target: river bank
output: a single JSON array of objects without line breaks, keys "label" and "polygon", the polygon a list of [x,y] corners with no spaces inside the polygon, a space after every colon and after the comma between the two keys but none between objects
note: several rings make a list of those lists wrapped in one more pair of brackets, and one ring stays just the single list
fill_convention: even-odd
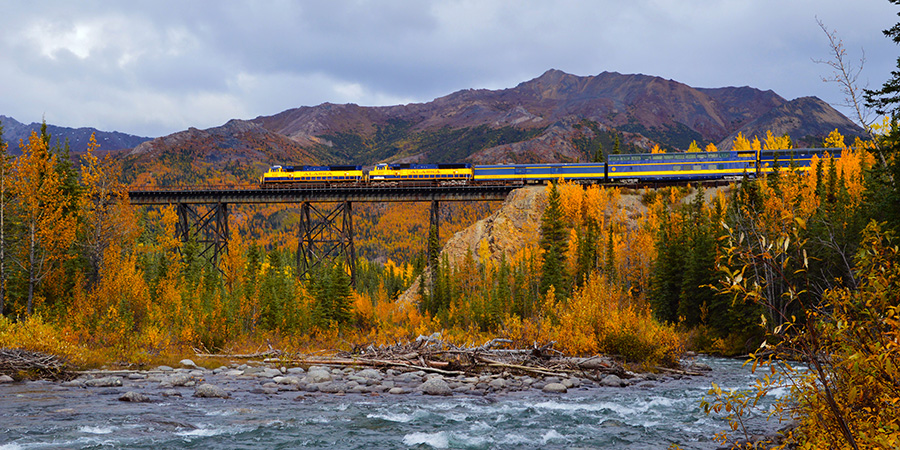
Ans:
[{"label": "river bank", "polygon": [[[546,393],[541,385],[555,381],[516,375],[474,381],[440,375],[453,392],[449,395],[428,395],[423,385],[438,378],[437,374],[349,368],[307,368],[260,365],[208,368],[178,367],[129,372],[93,371],[68,382],[29,381],[0,384],[0,419],[5,427],[0,432],[0,448],[89,448],[103,445],[125,448],[275,448],[280,446],[318,448],[630,448],[665,448],[674,443],[686,449],[714,449],[719,445],[710,438],[728,425],[725,421],[702,413],[699,405],[714,381],[724,388],[747,388],[757,378],[738,361],[700,356],[695,361],[712,367],[707,376],[658,375],[659,380],[633,378],[627,387],[606,387],[584,377],[564,393]],[[755,434],[769,434],[780,426],[755,416],[749,424]],[[204,383],[223,389],[227,398],[194,396]],[[119,401],[129,392],[145,395],[149,401]],[[314,381],[326,371],[333,379],[302,384],[301,380]],[[334,393],[319,388],[340,385],[345,388]],[[405,389],[403,394],[390,394],[393,388]],[[365,386],[369,392],[353,390]]]},{"label": "river bank", "polygon": [[[150,370],[101,370],[80,372],[75,379],[59,383],[61,387],[93,389],[115,389],[122,392],[120,399],[124,401],[162,401],[168,397],[211,397],[228,398],[248,394],[289,396],[292,392],[299,396],[328,394],[343,395],[435,395],[439,396],[462,395],[481,396],[533,390],[548,393],[564,394],[571,390],[583,390],[601,387],[624,387],[646,383],[657,383],[679,378],[686,375],[622,372],[621,376],[614,374],[599,374],[596,370],[584,369],[584,376],[559,376],[523,375],[505,371],[474,376],[466,374],[451,376],[419,370],[381,369],[325,366],[291,367],[277,364],[260,362],[236,363],[212,369],[201,367],[188,359],[181,361],[181,367],[160,366]],[[692,362],[694,371],[709,369],[705,364]]]}]

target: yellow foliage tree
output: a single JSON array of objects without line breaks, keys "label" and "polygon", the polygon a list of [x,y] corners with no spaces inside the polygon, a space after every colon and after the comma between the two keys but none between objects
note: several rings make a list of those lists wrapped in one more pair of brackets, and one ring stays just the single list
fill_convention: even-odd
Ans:
[{"label": "yellow foliage tree", "polygon": [[753,150],[751,142],[744,137],[740,131],[733,141],[733,150]]},{"label": "yellow foliage tree", "polygon": [[68,250],[74,241],[77,221],[71,210],[67,197],[63,195],[63,183],[55,167],[56,163],[54,155],[50,153],[46,142],[33,131],[27,144],[21,143],[22,154],[15,162],[13,168],[13,184],[17,213],[22,225],[21,244],[15,257],[15,262],[26,273],[28,290],[26,306],[26,310],[29,315],[33,313],[35,289],[52,270],[70,258]]},{"label": "yellow foliage tree", "polygon": [[772,150],[779,149],[788,149],[792,148],[792,144],[789,136],[786,135],[778,137],[775,137],[771,131],[769,130],[764,141],[764,149]]},{"label": "yellow foliage tree", "polygon": [[838,130],[839,129],[834,129],[824,141],[824,147],[829,148],[844,148],[844,138]]},{"label": "yellow foliage tree", "polygon": [[687,150],[688,153],[700,152],[701,150],[698,145],[696,141],[692,141]]},{"label": "yellow foliage tree", "polygon": [[91,283],[95,283],[99,275],[104,254],[109,246],[115,243],[119,248],[126,249],[134,244],[140,232],[133,209],[129,203],[126,188],[118,179],[118,169],[113,159],[108,155],[101,160],[94,155],[99,147],[93,133],[89,140],[86,154],[82,156],[81,181],[83,192],[79,199],[79,209],[82,220],[82,231],[79,237],[79,244],[87,256],[91,271],[88,275]]}]

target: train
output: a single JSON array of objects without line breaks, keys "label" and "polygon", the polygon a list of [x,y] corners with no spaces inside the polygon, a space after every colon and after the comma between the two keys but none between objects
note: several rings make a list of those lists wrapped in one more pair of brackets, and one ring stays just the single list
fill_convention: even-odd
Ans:
[{"label": "train", "polygon": [[477,165],[467,164],[401,164],[379,163],[366,172],[360,165],[302,166],[288,166],[274,165],[259,178],[261,188],[361,185],[431,185],[436,186],[510,184],[540,184],[561,180],[588,184],[631,184],[727,181],[735,181],[744,178],[757,178],[781,168],[804,171],[810,170],[813,159],[840,158],[840,149],[828,148],[802,148],[782,150],[741,150],[706,152],[670,153],[609,154],[604,162]]}]

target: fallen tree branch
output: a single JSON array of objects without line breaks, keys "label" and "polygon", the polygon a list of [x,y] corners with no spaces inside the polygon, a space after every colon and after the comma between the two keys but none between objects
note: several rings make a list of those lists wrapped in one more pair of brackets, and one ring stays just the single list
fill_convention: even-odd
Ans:
[{"label": "fallen tree branch", "polygon": [[556,373],[538,368],[506,363],[495,361],[479,356],[478,359],[492,367],[499,367],[531,373],[539,374],[545,376],[568,377],[570,374],[562,373]]},{"label": "fallen tree branch", "polygon": [[706,374],[699,372],[685,370],[673,369],[660,366],[657,366],[656,369],[663,372],[676,374],[680,375],[691,376],[703,376]]},{"label": "fallen tree branch", "polygon": [[17,349],[0,349],[0,374],[8,375],[14,378],[32,378],[65,379],[71,378],[72,374],[68,369],[65,361],[57,356],[43,353]]},{"label": "fallen tree branch", "polygon": [[466,372],[458,371],[445,370],[425,365],[425,366],[416,365],[397,361],[369,359],[359,358],[361,359],[309,359],[279,360],[279,361],[302,365],[327,365],[350,366],[369,366],[376,367],[385,366],[406,368],[412,370],[436,373],[451,376],[464,375]]},{"label": "fallen tree branch", "polygon": [[277,356],[283,354],[283,352],[279,350],[273,350],[271,349],[263,352],[259,352],[250,354],[221,354],[199,353],[195,350],[195,356],[202,358],[223,358],[244,359],[248,359],[264,357]]}]

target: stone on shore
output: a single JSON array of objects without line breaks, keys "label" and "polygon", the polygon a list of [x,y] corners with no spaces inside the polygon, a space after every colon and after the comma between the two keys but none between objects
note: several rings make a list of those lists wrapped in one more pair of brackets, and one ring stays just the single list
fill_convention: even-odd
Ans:
[{"label": "stone on shore", "polygon": [[151,402],[150,398],[144,394],[132,391],[128,391],[117,399],[120,401],[127,402]]},{"label": "stone on shore", "polygon": [[452,390],[447,382],[441,377],[432,377],[420,385],[420,388],[424,394],[431,395],[452,395]]},{"label": "stone on shore", "polygon": [[0,383],[9,383],[14,381],[15,380],[11,377],[7,375],[0,375]]},{"label": "stone on shore", "polygon": [[194,394],[195,397],[212,398],[228,398],[229,394],[221,387],[206,383],[204,383],[197,387]]},{"label": "stone on shore", "polygon": [[622,387],[630,385],[627,380],[624,380],[617,376],[612,374],[610,374],[603,378],[599,383],[601,386],[614,387]]},{"label": "stone on shore", "polygon": [[309,371],[306,378],[308,383],[315,384],[332,381],[333,379],[331,372],[330,372],[325,369],[317,367],[312,367]]},{"label": "stone on shore", "polygon": [[104,377],[92,379],[85,381],[84,385],[90,387],[113,387],[122,386],[122,382],[121,378],[117,377]]},{"label": "stone on shore", "polygon": [[543,392],[550,393],[566,393],[567,389],[565,385],[561,383],[547,383],[542,389]]},{"label": "stone on shore", "polygon": [[179,362],[180,366],[191,368],[198,368],[198,366],[190,359],[184,359]]}]

